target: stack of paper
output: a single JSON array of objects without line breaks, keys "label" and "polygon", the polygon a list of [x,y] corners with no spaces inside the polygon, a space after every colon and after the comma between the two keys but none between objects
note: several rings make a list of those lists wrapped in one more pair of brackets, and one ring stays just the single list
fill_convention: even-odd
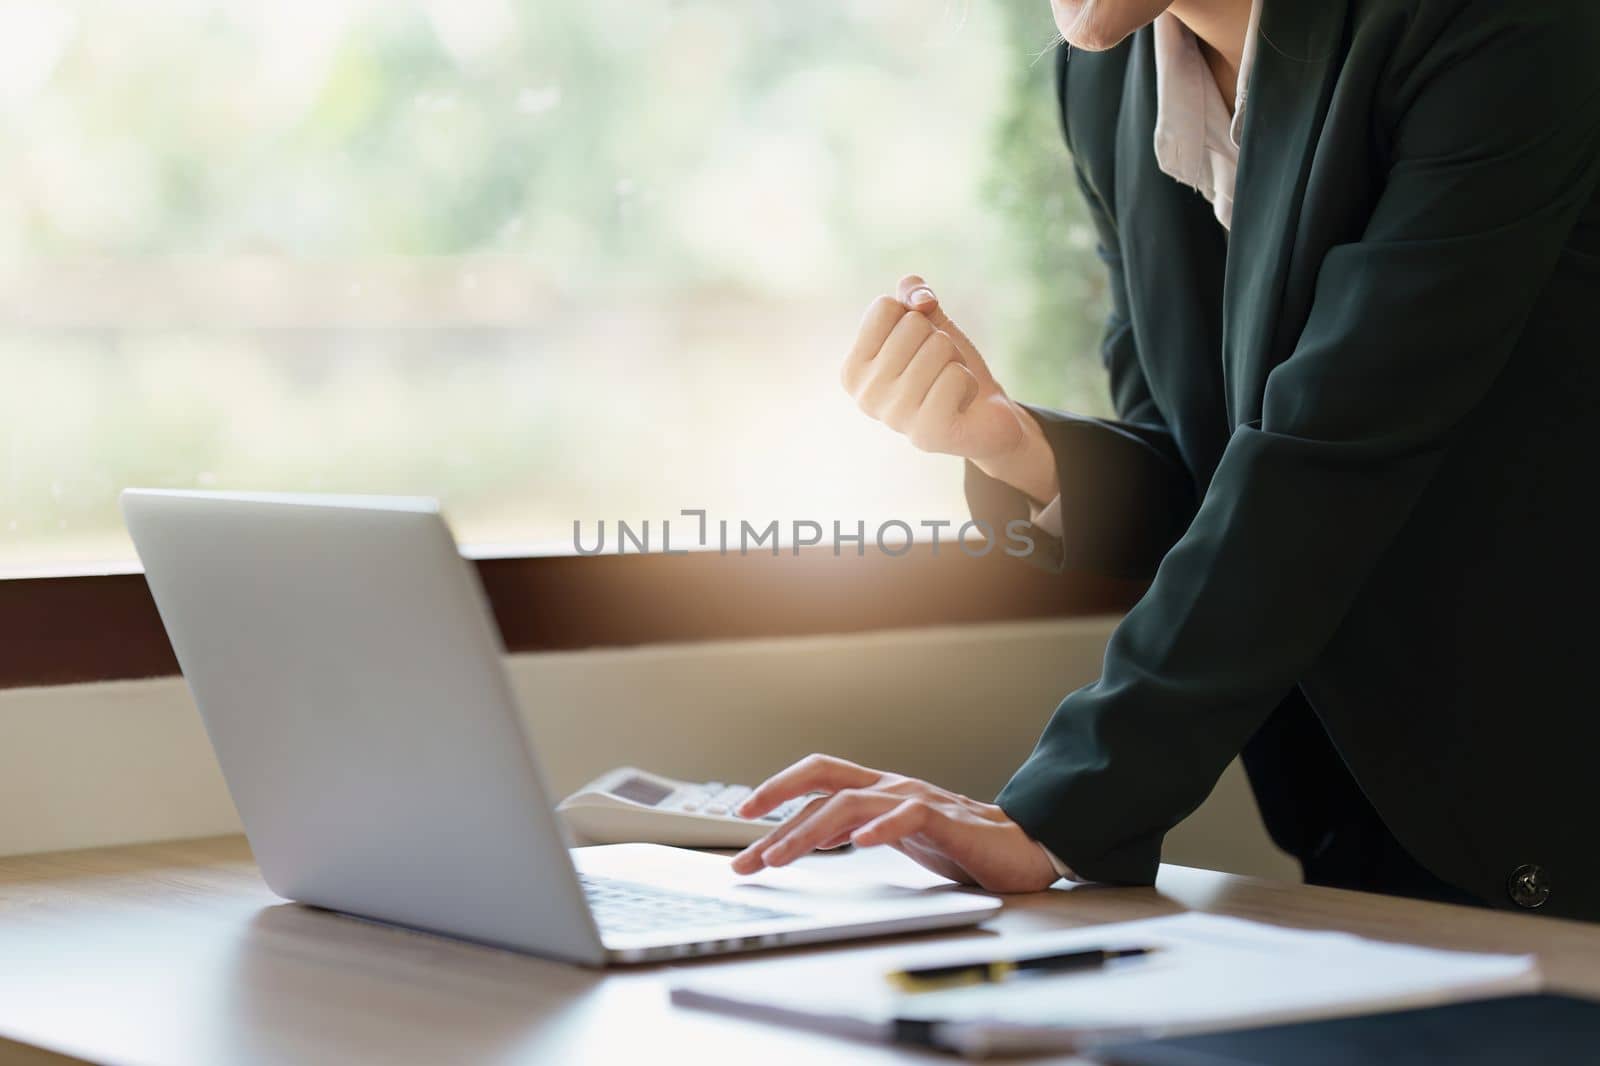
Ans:
[{"label": "stack of paper", "polygon": [[[891,1041],[918,1032],[918,1039],[974,1057],[1031,1050],[1068,1050],[1135,1036],[1167,1035],[1413,1007],[1537,989],[1540,979],[1532,956],[1467,954],[1371,941],[1341,933],[1295,930],[1197,913],[995,941],[955,950],[948,945],[914,949],[868,967],[848,958],[808,959],[686,980],[672,990],[672,1002],[877,1041]],[[889,969],[1059,952],[1077,948],[1158,947],[1157,953],[1097,970],[913,994],[898,993],[884,976]]]}]

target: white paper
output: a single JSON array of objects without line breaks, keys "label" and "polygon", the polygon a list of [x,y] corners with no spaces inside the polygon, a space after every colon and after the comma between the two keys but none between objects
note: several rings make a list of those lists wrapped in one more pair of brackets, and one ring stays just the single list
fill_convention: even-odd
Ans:
[{"label": "white paper", "polygon": [[[1533,957],[1455,952],[1374,941],[1336,932],[1297,930],[1199,913],[1014,938],[955,950],[948,945],[927,946],[866,963],[848,958],[809,959],[687,980],[672,989],[674,1002],[856,1036],[887,1039],[893,1018],[940,1020],[942,1039],[971,1054],[1079,1045],[1128,1036],[1165,1035],[1422,1006],[1536,989],[1540,981]],[[884,976],[891,969],[1054,952],[1090,947],[1158,947],[1152,956],[1112,963],[1103,969],[917,994],[897,993]]]}]

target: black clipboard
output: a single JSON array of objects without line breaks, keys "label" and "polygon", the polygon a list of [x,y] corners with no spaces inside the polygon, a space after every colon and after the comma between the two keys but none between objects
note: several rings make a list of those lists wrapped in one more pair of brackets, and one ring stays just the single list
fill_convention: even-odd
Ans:
[{"label": "black clipboard", "polygon": [[1426,1064],[1457,1066],[1509,1066],[1513,1064],[1576,1066],[1600,1063],[1600,1002],[1553,994],[1536,994],[1458,1003],[1436,1007],[1112,1045],[1094,1049],[1095,1060],[1117,1066],[1407,1066]]}]

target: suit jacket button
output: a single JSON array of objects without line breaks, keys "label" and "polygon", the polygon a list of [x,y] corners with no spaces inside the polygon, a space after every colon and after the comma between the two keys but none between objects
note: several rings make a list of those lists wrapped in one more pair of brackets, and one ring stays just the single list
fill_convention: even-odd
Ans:
[{"label": "suit jacket button", "polygon": [[1535,909],[1543,905],[1549,898],[1551,891],[1550,881],[1542,867],[1534,864],[1525,864],[1516,868],[1510,876],[1507,887],[1509,897],[1516,905],[1528,909]]}]

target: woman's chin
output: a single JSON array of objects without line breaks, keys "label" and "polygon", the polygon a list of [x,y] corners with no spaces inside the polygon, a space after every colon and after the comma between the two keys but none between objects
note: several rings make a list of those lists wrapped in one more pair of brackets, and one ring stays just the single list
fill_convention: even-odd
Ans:
[{"label": "woman's chin", "polygon": [[1171,0],[1051,0],[1052,13],[1062,37],[1072,47],[1088,51],[1103,51],[1114,47],[1131,34],[1149,23],[1170,5]]}]

